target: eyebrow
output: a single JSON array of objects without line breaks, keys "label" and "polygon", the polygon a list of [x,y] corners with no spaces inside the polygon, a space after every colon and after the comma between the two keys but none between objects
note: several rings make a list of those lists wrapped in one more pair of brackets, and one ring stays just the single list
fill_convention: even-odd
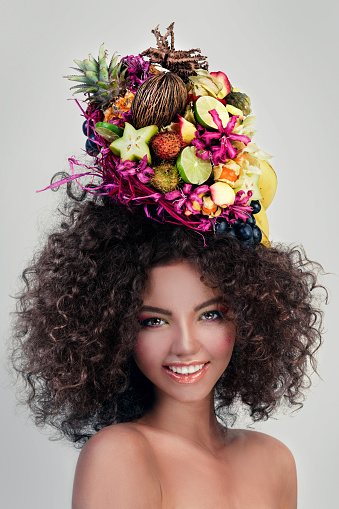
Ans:
[{"label": "eyebrow", "polygon": [[[141,310],[139,311],[150,311],[160,313],[168,316],[172,316],[172,312],[168,310],[157,307],[149,306],[142,306]],[[209,305],[214,303],[218,303],[222,301],[222,297],[218,297],[206,301],[200,304],[194,308],[195,312]]]}]

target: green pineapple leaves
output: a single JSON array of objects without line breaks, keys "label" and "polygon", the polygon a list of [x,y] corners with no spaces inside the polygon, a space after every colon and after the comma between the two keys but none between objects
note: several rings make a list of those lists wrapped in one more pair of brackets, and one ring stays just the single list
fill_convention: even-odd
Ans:
[{"label": "green pineapple leaves", "polygon": [[99,55],[97,60],[90,54],[88,59],[80,60],[73,60],[78,67],[71,67],[80,74],[63,76],[71,81],[81,83],[71,87],[71,90],[76,89],[73,93],[73,95],[81,93],[89,96],[85,99],[91,102],[97,102],[103,107],[107,105],[113,98],[121,94],[126,87],[126,78],[125,80],[126,69],[122,69],[123,65],[119,62],[119,55],[114,53],[108,66],[107,63],[107,52],[104,48],[104,43],[99,47]]}]

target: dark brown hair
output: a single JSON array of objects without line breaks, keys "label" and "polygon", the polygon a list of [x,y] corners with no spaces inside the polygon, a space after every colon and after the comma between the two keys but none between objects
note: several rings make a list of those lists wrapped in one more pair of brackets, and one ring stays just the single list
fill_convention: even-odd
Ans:
[{"label": "dark brown hair", "polygon": [[133,345],[139,326],[137,319],[149,271],[153,266],[183,259],[198,269],[204,283],[217,288],[230,303],[237,328],[235,347],[229,366],[216,385],[215,399],[217,415],[226,422],[234,402],[240,401],[247,407],[253,420],[267,419],[280,403],[285,402],[295,408],[302,407],[304,390],[311,384],[309,373],[317,368],[315,354],[321,343],[321,313],[317,303],[317,274],[322,267],[309,261],[301,249],[279,245],[268,248],[262,246],[248,247],[237,240],[224,235],[204,234],[205,239],[197,232],[169,223],[162,225],[145,217],[141,207],[129,211],[122,205],[96,197],[77,204],[72,201],[58,231],[50,235],[46,244],[23,274],[25,286],[19,297],[12,358],[14,367],[23,383],[25,398],[38,426],[49,424],[70,440],[82,444],[98,430],[113,423],[126,422],[139,418],[153,405],[153,385],[138,369],[133,359]]}]

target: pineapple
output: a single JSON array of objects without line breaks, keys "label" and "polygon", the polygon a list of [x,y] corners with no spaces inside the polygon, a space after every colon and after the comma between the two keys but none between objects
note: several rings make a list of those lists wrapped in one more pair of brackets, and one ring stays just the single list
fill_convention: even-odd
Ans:
[{"label": "pineapple", "polygon": [[126,113],[130,110],[132,102],[134,98],[134,94],[128,89],[124,95],[125,96],[120,96],[115,99],[110,107],[104,110],[104,122],[122,121],[124,113]]},{"label": "pineapple", "polygon": [[88,95],[87,99],[91,105],[94,101],[103,109],[117,97],[123,95],[127,88],[125,76],[127,68],[120,62],[118,62],[119,55],[115,53],[112,57],[109,65],[106,64],[107,52],[104,48],[104,44],[101,44],[99,51],[98,61],[90,54],[87,60],[73,60],[79,68],[71,68],[81,73],[78,75],[69,75],[64,77],[72,81],[81,83],[70,88],[77,89],[73,94],[83,93]]}]

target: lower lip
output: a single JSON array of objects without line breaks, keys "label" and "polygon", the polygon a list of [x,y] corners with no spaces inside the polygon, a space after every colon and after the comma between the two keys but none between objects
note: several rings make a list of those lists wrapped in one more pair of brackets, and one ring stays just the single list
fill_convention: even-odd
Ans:
[{"label": "lower lip", "polygon": [[208,362],[198,371],[191,374],[182,374],[176,373],[171,370],[166,366],[162,366],[162,368],[170,378],[182,384],[194,383],[201,379],[205,374],[208,368],[209,364],[209,362]]}]

